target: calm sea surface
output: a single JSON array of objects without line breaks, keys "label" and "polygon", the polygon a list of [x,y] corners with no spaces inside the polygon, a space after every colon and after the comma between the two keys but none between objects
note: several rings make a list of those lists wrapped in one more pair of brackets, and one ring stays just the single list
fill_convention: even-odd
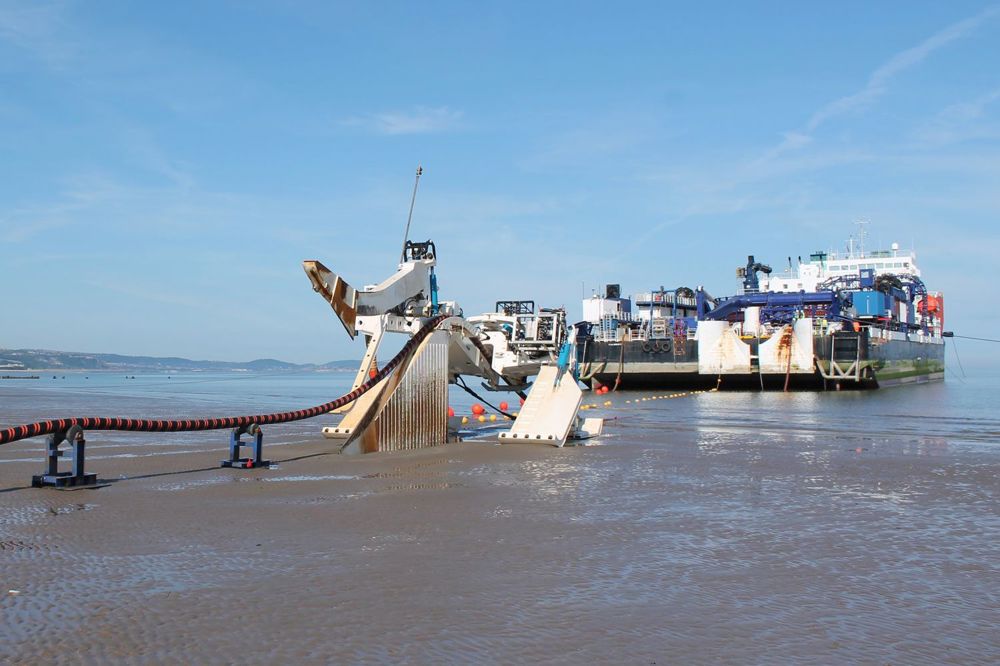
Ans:
[{"label": "calm sea surface", "polygon": [[[664,429],[692,429],[745,430],[825,437],[908,438],[921,443],[937,442],[955,447],[1000,445],[1000,367],[962,376],[950,369],[947,381],[878,391],[829,393],[729,392],[661,399],[666,392],[625,392],[598,398],[586,392],[584,403],[598,405],[598,414],[627,423],[630,429],[661,434]],[[0,380],[0,425],[12,425],[32,420],[73,416],[124,416],[148,418],[185,418],[262,413],[308,407],[335,399],[350,389],[352,373],[255,373],[132,375],[101,373],[44,374],[39,380]],[[313,435],[331,418],[320,418],[268,428],[276,437]],[[459,415],[470,414],[469,407],[478,401],[456,387],[451,387],[451,403]],[[505,399],[516,410],[518,398],[512,394],[487,392],[473,378],[469,383],[483,397],[495,405]],[[113,437],[141,441],[149,435],[116,432]],[[177,434],[182,437],[205,438],[207,433]],[[610,398],[611,408],[603,405]]]},{"label": "calm sea surface", "polygon": [[[0,651],[14,661],[73,654],[93,660],[172,659],[181,640],[188,660],[205,661],[243,654],[269,661],[459,663],[484,661],[558,663],[999,663],[1000,648],[1000,374],[978,367],[964,378],[950,368],[946,382],[861,393],[706,393],[669,398],[655,392],[585,396],[608,421],[604,435],[586,447],[496,446],[490,437],[429,452],[350,458],[320,456],[319,428],[336,420],[332,415],[266,429],[265,451],[281,468],[240,475],[211,465],[225,453],[227,433],[88,433],[90,469],[114,481],[109,488],[75,494],[22,488],[41,462],[41,440],[0,446]],[[348,390],[351,374],[138,375],[69,374],[0,383],[0,426],[62,416],[209,417],[302,408],[329,401]],[[474,400],[452,387],[452,405],[465,414]],[[101,640],[91,622],[116,640]]]}]

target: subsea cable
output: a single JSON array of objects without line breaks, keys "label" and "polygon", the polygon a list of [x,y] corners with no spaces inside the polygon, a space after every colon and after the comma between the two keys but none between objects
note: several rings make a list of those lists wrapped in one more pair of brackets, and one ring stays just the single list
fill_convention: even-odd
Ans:
[{"label": "subsea cable", "polygon": [[425,339],[449,316],[440,315],[431,319],[407,341],[399,353],[388,362],[375,375],[352,391],[336,399],[321,405],[299,410],[265,414],[211,418],[175,420],[128,418],[124,417],[75,417],[51,420],[15,426],[0,430],[0,445],[28,438],[62,432],[74,426],[79,426],[86,430],[107,430],[153,432],[172,432],[213,430],[291,422],[311,418],[344,406],[354,401],[388,376]]}]

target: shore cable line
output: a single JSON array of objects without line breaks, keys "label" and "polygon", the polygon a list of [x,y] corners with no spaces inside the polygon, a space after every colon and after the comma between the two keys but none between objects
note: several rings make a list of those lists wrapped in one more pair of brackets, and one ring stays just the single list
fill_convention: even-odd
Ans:
[{"label": "shore cable line", "polygon": [[959,338],[971,340],[982,341],[996,343],[1000,343],[1000,339],[995,339],[979,337],[967,336],[959,335],[955,334],[948,337]]}]

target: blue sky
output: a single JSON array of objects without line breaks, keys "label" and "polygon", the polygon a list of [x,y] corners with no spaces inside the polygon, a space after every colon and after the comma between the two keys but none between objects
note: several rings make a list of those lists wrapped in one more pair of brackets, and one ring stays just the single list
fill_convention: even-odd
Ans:
[{"label": "blue sky", "polygon": [[[775,265],[815,249],[841,249],[859,218],[870,220],[871,243],[914,245],[930,288],[945,291],[948,329],[995,338],[999,321],[989,297],[1000,243],[1000,5],[969,2],[827,3],[431,3],[227,2],[214,3],[0,2],[0,346],[241,360],[268,356],[302,362],[361,356],[299,268],[302,259],[319,259],[357,286],[381,280],[395,269],[416,164],[425,166],[411,236],[438,244],[442,298],[458,300],[468,314],[489,310],[496,299],[528,298],[578,314],[581,293],[617,281],[628,291],[702,283],[717,295],[735,291],[734,269],[751,253]],[[986,344],[964,343],[963,358],[995,354]]]}]

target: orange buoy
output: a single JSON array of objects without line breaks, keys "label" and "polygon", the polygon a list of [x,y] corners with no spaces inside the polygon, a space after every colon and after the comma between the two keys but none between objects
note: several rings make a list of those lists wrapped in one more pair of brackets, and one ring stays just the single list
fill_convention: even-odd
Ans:
[{"label": "orange buoy", "polygon": [[475,415],[479,416],[484,414],[486,410],[482,405],[477,403],[471,406],[471,412]]},{"label": "orange buoy", "polygon": [[378,374],[376,369],[372,368],[369,372],[369,378],[374,379],[377,375]]},{"label": "orange buoy", "polygon": [[505,401],[501,401],[499,404],[499,408],[503,411],[507,411],[509,407],[508,403]]},{"label": "orange buoy", "polygon": [[453,408],[449,406],[447,412],[449,418],[450,418],[455,416],[455,412]]}]

